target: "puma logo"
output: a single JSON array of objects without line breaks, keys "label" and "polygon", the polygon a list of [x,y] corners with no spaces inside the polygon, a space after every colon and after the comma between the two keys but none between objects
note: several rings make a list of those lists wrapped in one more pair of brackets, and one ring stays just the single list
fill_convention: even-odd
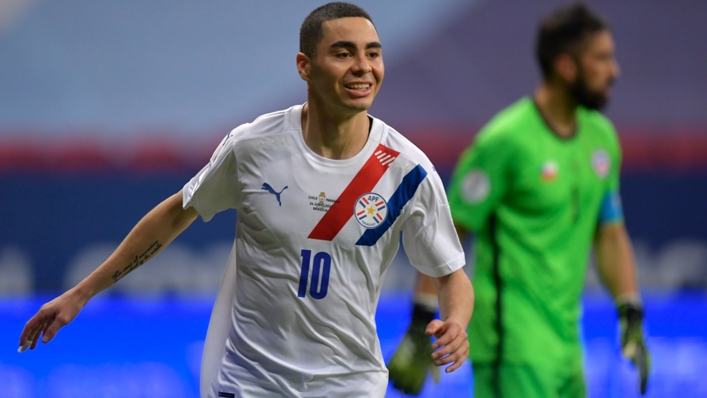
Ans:
[{"label": "puma logo", "polygon": [[273,189],[268,183],[263,183],[262,188],[262,190],[266,190],[267,191],[275,196],[280,206],[281,206],[281,194],[284,190],[288,188],[288,186],[286,186],[281,190],[278,192]]}]

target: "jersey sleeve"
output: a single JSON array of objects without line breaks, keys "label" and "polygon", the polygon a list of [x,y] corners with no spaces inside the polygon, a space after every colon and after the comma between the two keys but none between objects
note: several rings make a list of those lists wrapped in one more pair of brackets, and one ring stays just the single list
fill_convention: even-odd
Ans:
[{"label": "jersey sleeve", "polygon": [[403,244],[411,264],[422,273],[434,277],[440,277],[451,273],[463,267],[465,263],[465,256],[451,218],[449,206],[443,185],[438,174],[434,171],[429,173],[415,194],[415,200],[411,203],[409,216],[403,226]]},{"label": "jersey sleeve", "polygon": [[230,208],[237,208],[238,200],[241,189],[238,179],[237,161],[235,150],[237,129],[235,129],[225,137],[214,152],[209,163],[200,170],[183,188],[183,207],[187,208],[191,206],[195,208],[206,223],[217,213]]},{"label": "jersey sleeve", "polygon": [[600,208],[598,224],[607,224],[623,222],[623,213],[620,195],[620,179],[621,157],[621,148],[614,128],[611,124],[607,122],[610,135],[612,140],[609,154],[610,160],[610,168],[607,176],[606,189],[603,196]]},{"label": "jersey sleeve", "polygon": [[482,228],[489,216],[494,210],[506,191],[509,171],[509,162],[512,150],[500,134],[486,134],[482,131],[471,146],[464,151],[457,164],[451,179],[448,191],[452,217],[456,224],[475,233]]}]

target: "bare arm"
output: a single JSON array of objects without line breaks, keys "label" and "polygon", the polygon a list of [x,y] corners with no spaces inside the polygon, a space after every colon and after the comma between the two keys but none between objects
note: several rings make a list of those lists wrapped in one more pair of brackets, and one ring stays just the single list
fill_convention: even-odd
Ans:
[{"label": "bare arm", "polygon": [[595,244],[597,267],[602,280],[616,302],[621,333],[621,340],[622,354],[634,364],[639,374],[639,390],[643,395],[646,391],[651,365],[650,355],[646,344],[642,326],[643,318],[643,310],[637,286],[635,265],[631,243],[623,223],[602,225],[598,228],[595,238]]},{"label": "bare arm", "polygon": [[595,247],[597,267],[602,280],[615,300],[626,298],[638,298],[638,292],[635,267],[633,255],[632,246],[627,232],[623,223],[613,223],[602,225],[597,228],[595,239]]},{"label": "bare arm", "polygon": [[462,268],[450,274],[439,278],[431,278],[438,292],[441,320],[434,320],[428,326],[426,331],[427,335],[435,335],[437,340],[432,347],[436,350],[432,355],[437,366],[453,363],[445,371],[452,372],[461,366],[468,357],[469,346],[466,331],[473,311],[474,297],[473,286]]},{"label": "bare arm", "polygon": [[194,208],[182,209],[182,195],[181,190],[162,202],[142,218],[108,259],[77,285],[60,296],[42,306],[38,313],[29,320],[22,332],[19,345],[26,347],[29,343],[32,350],[38,344],[39,336],[43,334],[42,341],[46,343],[52,339],[60,328],[71,322],[90,299],[98,293],[112,285],[157,254],[191,224],[198,215]]},{"label": "bare arm", "polygon": [[[464,363],[469,353],[469,345],[466,331],[473,310],[474,296],[472,285],[462,268],[449,275],[439,278],[432,278],[418,272],[416,281],[414,302],[410,324],[398,347],[388,362],[389,378],[395,388],[407,394],[416,395],[420,393],[429,372],[436,383],[440,381],[438,366],[451,364],[444,370],[448,373],[456,370]],[[439,302],[442,320],[433,319]],[[438,340],[430,345],[430,335],[434,335]],[[458,235],[461,230],[457,227]]]},{"label": "bare arm", "polygon": [[[415,301],[429,302],[429,297],[437,297],[437,289],[432,279],[428,276],[418,272],[414,293]],[[456,223],[455,224],[455,228],[462,245],[470,234],[470,232],[465,228]]]}]

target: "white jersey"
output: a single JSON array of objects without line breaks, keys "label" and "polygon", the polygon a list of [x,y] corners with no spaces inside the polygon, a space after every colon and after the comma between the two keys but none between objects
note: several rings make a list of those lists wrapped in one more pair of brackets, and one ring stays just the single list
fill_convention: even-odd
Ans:
[{"label": "white jersey", "polygon": [[[236,239],[230,262],[212,318],[203,360],[213,362],[213,336],[223,352],[216,365],[204,364],[202,386],[211,384],[205,395],[212,397],[290,396],[295,397],[384,396],[387,383],[387,373],[379,345],[374,317],[386,270],[399,249],[400,235],[411,263],[422,273],[435,277],[450,274],[464,265],[464,256],[451,219],[443,184],[427,157],[408,140],[378,119],[372,118],[368,142],[356,156],[341,161],[320,157],[306,146],[301,130],[301,105],[262,116],[233,130],[222,142],[209,162],[183,189],[184,208],[193,206],[206,222],[217,212],[231,208],[237,209]],[[231,306],[229,325],[216,313],[220,304],[222,309]],[[215,323],[228,326],[228,332],[217,333]]]}]

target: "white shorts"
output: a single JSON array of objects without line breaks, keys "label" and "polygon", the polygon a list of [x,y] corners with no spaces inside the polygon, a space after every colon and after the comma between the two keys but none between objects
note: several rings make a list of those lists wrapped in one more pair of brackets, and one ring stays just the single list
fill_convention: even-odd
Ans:
[{"label": "white shorts", "polygon": [[343,375],[334,375],[303,377],[296,378],[292,376],[265,374],[261,373],[257,378],[247,370],[225,359],[213,383],[207,398],[275,398],[286,397],[299,398],[320,397],[332,398],[347,397],[384,398],[388,382],[388,373],[379,371],[361,372]]}]

